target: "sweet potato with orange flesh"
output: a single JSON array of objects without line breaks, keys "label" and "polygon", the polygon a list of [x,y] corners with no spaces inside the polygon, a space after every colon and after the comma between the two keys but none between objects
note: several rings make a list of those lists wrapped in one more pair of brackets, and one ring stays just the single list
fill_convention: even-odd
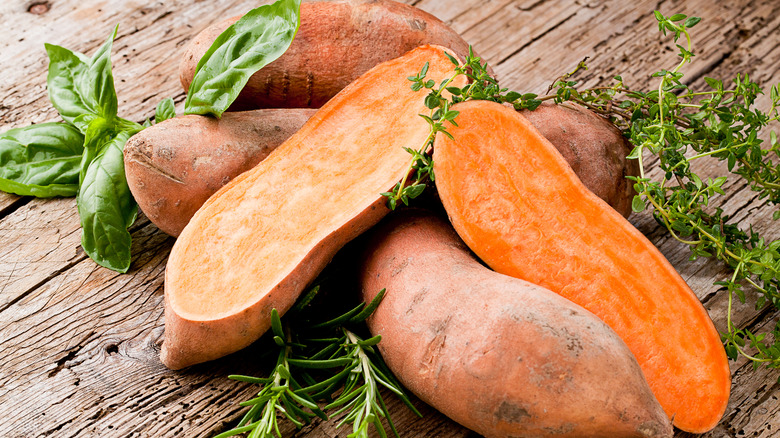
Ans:
[{"label": "sweet potato with orange flesh", "polygon": [[423,46],[397,59],[379,65],[351,84],[324,106],[294,135],[255,167],[237,177],[208,200],[184,229],[173,247],[166,269],[165,290],[165,315],[166,331],[160,359],[166,366],[175,369],[217,358],[246,347],[270,327],[270,311],[274,308],[283,314],[328,262],[340,247],[379,221],[388,211],[381,193],[390,190],[407,172],[411,156],[402,148],[421,146],[428,136],[429,126],[418,114],[424,112],[424,94],[411,91],[407,77],[415,74],[429,61],[428,76],[438,82],[451,75],[454,67],[441,47]]},{"label": "sweet potato with orange flesh", "polygon": [[685,282],[658,250],[624,218],[585,188],[558,152],[521,114],[497,104],[477,101],[459,105],[458,127],[449,128],[454,140],[441,136],[436,139],[434,157],[437,187],[443,204],[457,232],[474,252],[495,271],[523,279],[556,292],[593,312],[621,336],[636,357],[655,395],[676,426],[685,431],[700,433],[715,427],[725,411],[730,391],[730,373],[725,353],[718,333],[704,308]]},{"label": "sweet potato with orange flesh", "polygon": [[[398,57],[423,44],[433,44],[447,47],[463,58],[468,54],[468,44],[453,30],[439,19],[412,6],[389,0],[342,0],[305,3],[301,4],[301,23],[298,33],[286,53],[253,75],[232,106],[231,110],[266,108],[286,108],[303,107],[318,108],[351,82],[377,64]],[[189,89],[197,64],[220,33],[241,17],[233,17],[206,28],[189,43],[179,67],[179,76],[185,91]]]},{"label": "sweet potato with orange flesh", "polygon": [[372,231],[363,260],[361,288],[367,302],[381,289],[386,287],[386,296],[367,322],[371,333],[382,337],[378,347],[390,369],[403,384],[420,398],[457,422],[489,438],[532,437],[672,437],[671,424],[649,388],[635,359],[624,343],[609,327],[588,311],[544,288],[490,270],[479,263],[447,222],[427,213],[407,210],[388,218]]},{"label": "sweet potato with orange flesh", "polygon": [[632,147],[629,142],[613,124],[591,111],[576,105],[544,103],[533,111],[526,110],[520,111],[546,139],[550,141],[563,156],[586,187],[624,216],[628,217],[632,211],[631,203],[635,193],[632,182],[625,177],[639,175],[638,161],[625,158],[630,154]]},{"label": "sweet potato with orange flesh", "polygon": [[316,110],[310,109],[268,109],[243,112],[225,113],[221,119],[195,115],[186,115],[170,119],[148,128],[131,137],[124,148],[125,168],[128,184],[134,197],[147,217],[164,232],[173,236],[177,236],[202,204],[218,190],[236,176],[252,168],[272,151],[300,129]]}]

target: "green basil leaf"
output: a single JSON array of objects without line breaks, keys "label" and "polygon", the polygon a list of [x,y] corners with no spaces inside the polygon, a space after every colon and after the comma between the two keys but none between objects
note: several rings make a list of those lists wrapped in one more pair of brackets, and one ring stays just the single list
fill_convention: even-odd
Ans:
[{"label": "green basil leaf", "polygon": [[219,117],[233,102],[245,85],[251,75],[283,54],[293,41],[300,24],[300,0],[277,0],[274,4],[259,7],[249,12],[218,36],[212,45],[199,62],[185,102],[185,114],[213,115]]},{"label": "green basil leaf", "polygon": [[80,84],[90,61],[86,56],[62,47],[50,44],[44,44],[50,61],[47,79],[47,85],[49,98],[52,104],[64,120],[72,124],[77,117],[83,114],[92,112],[81,93],[77,84]]},{"label": "green basil leaf", "polygon": [[12,129],[0,136],[0,190],[19,195],[41,197],[64,196],[75,196],[78,191],[79,172],[84,140],[84,136],[73,126],[61,123],[44,123],[22,128]]},{"label": "green basil leaf", "polygon": [[91,112],[108,119],[115,117],[117,113],[118,104],[115,90],[110,55],[111,57],[112,44],[117,34],[118,26],[117,26],[107,40],[93,56],[90,60],[85,73],[81,75],[80,82],[78,86],[84,100]]},{"label": "green basil leaf", "polygon": [[85,135],[88,123],[78,117],[86,115],[97,115],[110,120],[117,115],[118,104],[114,84],[110,58],[113,41],[116,36],[116,26],[110,37],[92,57],[88,58],[84,55],[59,46],[49,44],[45,45],[50,61],[47,83],[49,98],[64,120],[77,126]]},{"label": "green basil leaf", "polygon": [[78,199],[78,209],[81,220],[82,232],[82,245],[87,254],[98,264],[118,272],[125,272],[129,269],[131,258],[130,252],[131,238],[128,228],[134,222],[137,215],[137,204],[133,198],[126,181],[123,158],[123,147],[134,131],[121,131],[105,144],[101,145],[95,157],[89,164],[80,188]]},{"label": "green basil leaf", "polygon": [[165,120],[172,118],[176,116],[175,110],[175,106],[172,98],[168,98],[161,101],[158,105],[156,109],[155,116],[155,123],[159,123]]}]

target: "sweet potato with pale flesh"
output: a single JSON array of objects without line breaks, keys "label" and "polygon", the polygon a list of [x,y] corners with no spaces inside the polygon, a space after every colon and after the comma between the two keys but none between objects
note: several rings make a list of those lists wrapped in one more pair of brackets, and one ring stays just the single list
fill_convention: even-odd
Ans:
[{"label": "sweet potato with pale flesh", "polygon": [[202,204],[219,189],[239,174],[252,168],[272,151],[300,129],[316,110],[310,109],[267,109],[243,112],[225,113],[221,119],[195,115],[186,115],[170,119],[148,128],[131,137],[124,149],[125,170],[130,189],[139,206],[149,219],[163,231],[173,236],[177,236]]},{"label": "sweet potato with pale flesh", "polygon": [[382,336],[378,347],[390,369],[403,384],[420,398],[457,422],[489,438],[532,437],[672,437],[671,424],[649,388],[635,359],[624,343],[609,327],[588,311],[544,288],[490,270],[479,263],[447,222],[427,213],[408,210],[390,217],[373,230],[363,260],[361,287],[365,300],[369,302],[381,288],[387,289],[383,301],[367,321],[372,334]]},{"label": "sweet potato with pale flesh", "polygon": [[712,429],[718,422],[726,409],[730,388],[730,371],[720,337],[703,306],[674,268],[646,238],[619,214],[585,188],[555,148],[520,114],[498,104],[474,101],[454,106],[460,113],[457,119],[458,126],[448,129],[455,139],[437,136],[434,152],[436,183],[443,204],[457,232],[474,252],[495,271],[523,279],[556,292],[594,313],[622,337],[638,361],[652,390],[675,426],[686,431],[699,433]]},{"label": "sweet potato with pale flesh", "polygon": [[173,247],[167,264],[165,284],[165,338],[160,356],[165,365],[175,369],[217,358],[246,347],[269,329],[271,310],[275,308],[282,314],[291,306],[301,292],[324,267],[340,247],[376,223],[388,212],[385,199],[380,194],[392,188],[408,171],[410,156],[403,148],[421,146],[428,136],[429,126],[418,114],[425,111],[424,94],[412,91],[406,77],[417,74],[424,63],[429,62],[428,77],[439,82],[452,74],[453,65],[441,47],[423,46],[397,59],[376,66],[351,84],[319,110],[299,131],[256,166],[230,182],[207,201],[183,230]]},{"label": "sweet potato with pale flesh", "polygon": [[[412,6],[389,0],[342,0],[305,3],[301,4],[301,26],[292,44],[285,54],[253,75],[232,106],[231,110],[266,108],[319,107],[359,76],[381,62],[398,57],[423,44],[433,44],[447,47],[463,58],[468,54],[468,44],[453,30],[437,18]],[[185,91],[189,89],[197,64],[219,34],[241,17],[233,17],[206,28],[189,43],[179,67],[180,80]]]},{"label": "sweet potato with pale flesh", "polygon": [[626,218],[632,213],[632,199],[636,193],[633,187],[633,182],[625,177],[639,175],[638,161],[625,158],[630,154],[632,147],[629,142],[613,124],[591,111],[576,105],[544,103],[533,111],[526,110],[520,111],[542,135],[554,145],[587,188],[610,205]]}]

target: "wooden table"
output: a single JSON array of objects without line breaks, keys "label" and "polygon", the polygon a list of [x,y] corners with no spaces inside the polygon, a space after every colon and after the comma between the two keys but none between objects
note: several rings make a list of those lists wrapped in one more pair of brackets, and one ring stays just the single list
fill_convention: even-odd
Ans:
[{"label": "wooden table", "polygon": [[[236,422],[242,410],[235,404],[252,394],[254,387],[226,379],[229,373],[267,374],[269,363],[257,361],[257,352],[251,348],[224,359],[178,372],[168,371],[157,359],[164,332],[163,303],[163,271],[173,241],[142,217],[132,228],[134,261],[129,273],[121,275],[97,266],[81,251],[79,223],[74,199],[33,199],[0,193],[0,428],[1,437],[208,437]],[[689,83],[701,87],[704,76],[731,78],[738,72],[748,73],[765,87],[780,82],[780,3],[776,0],[605,1],[499,0],[406,0],[450,23],[486,58],[507,88],[543,93],[550,82],[588,55],[591,68],[579,78],[585,85],[595,85],[620,73],[630,86],[649,87],[648,73],[675,64],[676,53],[669,39],[660,37],[651,11],[680,12],[705,18],[693,31],[697,57],[685,70]],[[180,108],[184,97],[177,78],[178,59],[186,42],[212,21],[244,12],[260,2],[236,0],[201,1],[5,0],[0,4],[0,131],[59,118],[47,99],[45,84],[47,64],[44,41],[92,54],[118,22],[119,28],[112,59],[121,116],[138,121],[151,117],[158,100],[172,95]],[[778,436],[780,425],[778,372],[752,368],[742,361],[732,363],[733,391],[723,422],[706,437]],[[668,236],[647,214],[632,216],[632,222],[660,248],[699,295],[720,330],[725,326],[726,295],[711,284],[725,275],[719,264],[706,260],[688,262],[689,251]],[[465,437],[474,435],[418,402],[426,417],[417,419],[395,401],[390,406],[403,437]],[[735,196],[718,202],[729,213],[775,239],[780,237],[780,226],[771,220],[771,209],[742,186]],[[750,302],[737,308],[736,324],[758,330],[770,328],[778,317],[771,309],[756,311]],[[348,433],[332,421],[315,423],[299,431],[287,426],[285,437],[344,437]],[[768,98],[761,98],[760,104],[766,111]],[[729,186],[742,184],[733,177]]]}]

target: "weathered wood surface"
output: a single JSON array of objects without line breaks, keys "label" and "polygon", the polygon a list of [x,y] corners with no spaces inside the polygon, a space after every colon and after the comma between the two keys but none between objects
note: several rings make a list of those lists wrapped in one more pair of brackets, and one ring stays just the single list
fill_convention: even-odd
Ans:
[{"label": "weathered wood surface", "polygon": [[[133,226],[133,266],[128,274],[120,275],[94,265],[80,249],[79,223],[73,199],[34,200],[0,193],[0,433],[1,437],[207,437],[225,429],[241,415],[236,403],[252,394],[252,387],[226,379],[229,373],[265,373],[269,364],[257,361],[258,350],[252,347],[225,359],[177,372],[166,370],[157,358],[164,331],[162,300],[164,264],[173,241],[143,218]],[[677,62],[672,45],[655,31],[654,9],[705,17],[695,30],[696,59],[685,71],[692,84],[702,85],[704,76],[728,78],[741,71],[768,85],[780,82],[780,3],[775,0],[690,1],[405,0],[449,22],[489,61],[506,87],[542,93],[550,82],[588,55],[591,69],[579,78],[589,86],[619,74],[634,87],[649,86],[648,73]],[[92,54],[117,22],[120,26],[112,57],[121,116],[140,122],[151,116],[158,101],[171,95],[180,106],[184,96],[177,79],[178,57],[187,41],[212,21],[246,11],[260,2],[229,0],[206,2],[197,0],[151,1],[61,0],[39,1],[4,0],[0,5],[0,131],[58,118],[48,101],[45,86],[47,62],[42,43],[49,42]],[[777,436],[780,424],[778,371],[755,370],[741,361],[731,365],[734,379],[731,401],[722,423],[706,437]],[[661,231],[648,215],[634,215],[631,221],[657,244],[701,298],[719,329],[725,326],[726,296],[711,284],[725,275],[718,264],[704,260],[689,263],[687,251]],[[418,420],[395,401],[390,406],[403,437],[465,437],[473,434],[423,406],[426,416]],[[765,204],[744,187],[719,205],[739,219],[776,239],[780,233]],[[755,311],[750,303],[737,307],[736,324],[758,330],[770,328],[778,318],[771,310]],[[331,422],[318,422],[299,431],[287,427],[285,436],[318,438],[348,435]]]}]

